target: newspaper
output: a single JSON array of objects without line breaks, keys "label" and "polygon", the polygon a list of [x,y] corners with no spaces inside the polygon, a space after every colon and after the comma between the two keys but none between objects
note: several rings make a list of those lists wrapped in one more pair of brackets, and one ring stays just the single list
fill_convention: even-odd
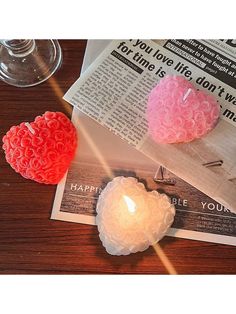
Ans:
[{"label": "newspaper", "polygon": [[[236,143],[235,139],[236,131],[236,95],[234,87],[236,79],[236,49],[226,50],[217,41],[177,40],[170,40],[161,45],[149,40],[115,40],[107,47],[78,80],[74,84],[65,95],[64,99],[90,117],[116,134],[150,158],[159,163],[181,178],[236,213]],[[215,129],[203,138],[189,143],[175,144],[157,144],[148,136],[145,112],[148,95],[157,82],[167,74],[179,74],[193,82],[196,87],[214,95],[218,100],[222,109],[221,119]],[[205,167],[209,164],[220,160],[221,165],[217,167]]]},{"label": "newspaper", "polygon": [[[55,219],[82,223],[95,224],[95,211],[97,199],[101,191],[110,179],[110,172],[116,175],[134,176],[144,183],[148,190],[156,189],[159,191],[167,193],[176,207],[176,214],[174,223],[168,234],[172,236],[236,245],[236,215],[232,213],[225,207],[213,200],[155,162],[151,160],[108,130],[80,111],[74,108],[72,119],[78,131],[80,141],[75,158],[67,174],[58,186],[55,199],[51,218]],[[89,65],[109,43],[108,41],[89,41],[87,47],[82,71],[86,69]]]}]

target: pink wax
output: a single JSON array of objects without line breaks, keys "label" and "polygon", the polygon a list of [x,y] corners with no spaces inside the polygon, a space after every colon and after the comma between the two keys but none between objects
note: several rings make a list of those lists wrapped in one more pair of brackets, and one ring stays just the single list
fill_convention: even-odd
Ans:
[{"label": "pink wax", "polygon": [[215,98],[202,91],[198,91],[191,83],[181,76],[165,76],[153,89],[149,95],[147,109],[147,116],[149,132],[154,141],[161,143],[171,143],[188,142],[203,136],[214,128],[219,118],[220,108]]},{"label": "pink wax", "polygon": [[76,131],[75,128],[69,119],[62,112],[46,112],[41,116],[36,117],[34,122],[28,123],[29,122],[19,124],[21,125],[11,127],[10,129],[3,138],[3,148],[5,151],[5,156],[7,161],[15,171],[19,173],[24,177],[41,183],[50,184],[57,184],[65,174],[74,155],[77,143]]}]

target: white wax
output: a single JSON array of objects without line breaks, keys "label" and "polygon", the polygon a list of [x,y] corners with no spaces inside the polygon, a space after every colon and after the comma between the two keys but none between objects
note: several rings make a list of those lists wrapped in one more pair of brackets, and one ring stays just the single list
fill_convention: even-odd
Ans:
[{"label": "white wax", "polygon": [[116,255],[126,255],[147,249],[151,245],[159,241],[166,233],[173,222],[175,213],[175,207],[170,201],[167,195],[158,193],[157,191],[147,192],[143,184],[139,182],[134,178],[116,177],[108,184],[99,197],[96,210],[97,212],[96,222],[98,227],[100,239],[109,254]]}]

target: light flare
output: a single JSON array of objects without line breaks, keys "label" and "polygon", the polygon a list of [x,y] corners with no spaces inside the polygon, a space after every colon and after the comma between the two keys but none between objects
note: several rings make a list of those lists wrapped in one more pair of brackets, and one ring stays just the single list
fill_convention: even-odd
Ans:
[{"label": "light flare", "polygon": [[[102,154],[96,144],[91,137],[84,126],[83,125],[81,121],[79,121],[78,117],[74,115],[73,119],[78,121],[80,128],[80,130],[83,135],[87,141],[90,147],[94,153],[97,158],[100,162],[109,178],[112,179],[114,178],[114,175]],[[169,274],[177,274],[177,273],[174,267],[167,256],[166,255],[160,245],[156,243],[152,244],[152,245],[157,255],[163,264]],[[63,97],[64,93],[54,77],[49,77],[48,81],[52,89],[60,101],[60,102],[69,115],[71,115],[71,108],[68,104],[68,103],[63,100]],[[127,196],[124,196],[124,199],[127,204],[129,212],[133,214],[136,210],[136,206],[134,201]]]},{"label": "light flare", "polygon": [[[73,115],[73,122],[77,125],[78,123],[80,132],[82,133],[88,144],[96,157],[99,161],[105,171],[107,176],[112,180],[114,177],[114,175],[111,169],[100,151],[98,147],[90,135],[87,131],[85,126],[84,126],[82,122],[77,115]],[[69,115],[71,115],[71,107],[67,102],[63,100],[64,93],[59,85],[55,79],[56,78],[50,77],[48,81],[51,87],[63,106]]]}]

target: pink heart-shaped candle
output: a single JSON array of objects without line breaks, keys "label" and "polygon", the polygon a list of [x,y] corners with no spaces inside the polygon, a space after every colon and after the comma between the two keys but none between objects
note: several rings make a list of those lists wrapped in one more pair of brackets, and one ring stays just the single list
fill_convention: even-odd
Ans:
[{"label": "pink heart-shaped candle", "polygon": [[202,137],[214,128],[219,118],[220,108],[215,98],[202,91],[197,90],[191,83],[181,76],[165,76],[153,89],[149,95],[146,114],[147,112],[148,127],[149,133],[154,141],[161,143],[170,143],[189,142],[195,139]]},{"label": "pink heart-shaped candle", "polygon": [[56,184],[61,180],[74,156],[77,143],[77,139],[75,127],[67,117],[62,112],[46,112],[41,116],[36,117],[35,121],[30,123],[21,123],[20,125],[11,127],[10,129],[3,138],[3,148],[5,152],[5,156],[7,161],[15,171],[19,173],[24,177],[28,179],[34,180],[40,183],[51,184]]}]

